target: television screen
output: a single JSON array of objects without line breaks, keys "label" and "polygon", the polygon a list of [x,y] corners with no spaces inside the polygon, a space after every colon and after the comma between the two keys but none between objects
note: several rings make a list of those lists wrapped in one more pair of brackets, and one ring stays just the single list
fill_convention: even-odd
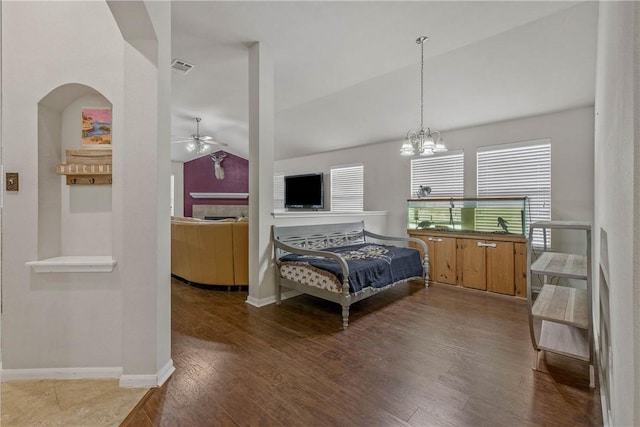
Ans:
[{"label": "television screen", "polygon": [[285,208],[311,209],[324,209],[323,173],[314,173],[310,174],[291,176],[285,176],[284,180],[285,192]]}]

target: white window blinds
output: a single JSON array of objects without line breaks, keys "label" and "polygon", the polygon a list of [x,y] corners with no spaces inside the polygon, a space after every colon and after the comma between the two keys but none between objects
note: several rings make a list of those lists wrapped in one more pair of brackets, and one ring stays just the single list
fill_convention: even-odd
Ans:
[{"label": "white window blinds", "polygon": [[364,167],[362,163],[357,165],[337,166],[331,168],[331,211],[364,211]]},{"label": "white window blinds", "polygon": [[430,196],[451,197],[462,197],[464,193],[464,154],[461,150],[441,155],[437,155],[430,157],[417,158],[411,160],[411,197],[415,198],[418,190],[421,185],[431,187],[431,192]]},{"label": "white window blinds", "polygon": [[[477,193],[479,197],[520,196],[529,196],[529,211],[527,215],[527,222],[551,220],[551,147],[549,139],[521,143],[478,148],[477,157]],[[532,243],[536,246],[542,246],[542,235],[535,234]],[[476,228],[481,230],[483,218],[476,217]],[[488,213],[485,221],[495,222],[495,217]]]},{"label": "white window blinds", "polygon": [[274,211],[284,211],[285,207],[284,200],[284,178],[285,174],[281,173],[275,173],[273,179],[273,207]]}]

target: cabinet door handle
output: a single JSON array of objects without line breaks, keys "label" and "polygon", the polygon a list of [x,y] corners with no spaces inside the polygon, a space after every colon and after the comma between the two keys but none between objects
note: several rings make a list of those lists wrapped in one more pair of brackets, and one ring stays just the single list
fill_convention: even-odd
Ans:
[{"label": "cabinet door handle", "polygon": [[441,242],[444,240],[441,238],[437,238],[433,240],[437,242]]},{"label": "cabinet door handle", "polygon": [[491,243],[477,242],[477,246],[480,247],[489,247],[494,248],[498,245],[495,243]]},{"label": "cabinet door handle", "polygon": [[433,241],[434,240],[433,237],[428,237],[428,241]]}]

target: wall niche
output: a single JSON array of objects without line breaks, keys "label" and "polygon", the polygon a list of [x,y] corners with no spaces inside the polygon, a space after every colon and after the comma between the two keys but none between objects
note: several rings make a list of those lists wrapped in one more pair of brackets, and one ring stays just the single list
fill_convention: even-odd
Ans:
[{"label": "wall niche", "polygon": [[82,108],[112,108],[112,103],[96,90],[86,85],[72,83],[60,86],[50,92],[38,104],[38,247],[37,260],[26,263],[37,272],[111,272],[116,262],[112,257],[112,185],[67,185],[67,175],[57,173],[58,164],[67,163],[67,150],[93,150],[82,146],[83,125]]}]

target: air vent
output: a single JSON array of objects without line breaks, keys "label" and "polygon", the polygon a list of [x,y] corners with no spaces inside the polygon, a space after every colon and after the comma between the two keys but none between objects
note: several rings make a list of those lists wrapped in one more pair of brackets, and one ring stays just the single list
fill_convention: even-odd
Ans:
[{"label": "air vent", "polygon": [[194,67],[194,65],[188,63],[182,60],[178,59],[174,59],[171,65],[172,69],[185,75],[189,73]]}]

